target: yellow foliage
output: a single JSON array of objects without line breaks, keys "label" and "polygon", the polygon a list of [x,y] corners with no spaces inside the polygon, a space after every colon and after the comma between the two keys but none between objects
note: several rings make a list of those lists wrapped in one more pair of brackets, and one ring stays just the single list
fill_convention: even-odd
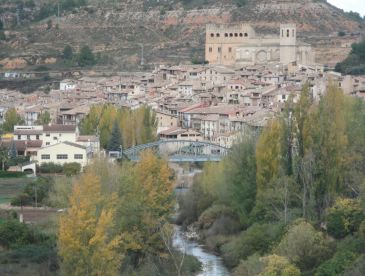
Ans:
[{"label": "yellow foliage", "polygon": [[60,217],[58,241],[59,254],[62,260],[61,267],[63,274],[74,275],[116,275],[121,261],[122,256],[118,252],[121,239],[118,235],[114,234],[114,224],[116,195],[112,194],[110,198],[106,198],[101,192],[101,187],[99,178],[91,173],[85,173],[73,187],[73,192],[69,200],[70,206],[66,213]]},{"label": "yellow foliage", "polygon": [[266,264],[265,270],[258,275],[261,276],[297,276],[301,275],[299,269],[294,265],[290,263],[288,259],[282,256],[274,255],[270,255],[265,257],[264,256],[261,260]]}]

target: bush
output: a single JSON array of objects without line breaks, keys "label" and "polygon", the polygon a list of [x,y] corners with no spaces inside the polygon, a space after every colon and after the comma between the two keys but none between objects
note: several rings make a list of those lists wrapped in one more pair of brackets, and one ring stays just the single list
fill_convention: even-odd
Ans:
[{"label": "bush", "polygon": [[32,205],[37,200],[37,205],[44,203],[45,200],[48,196],[48,194],[52,186],[52,182],[50,178],[41,177],[37,179],[37,180],[27,184],[24,189],[23,194],[19,195],[11,200],[11,205],[16,206]]},{"label": "bush", "polygon": [[256,254],[264,254],[268,252],[271,248],[282,236],[284,232],[284,228],[282,224],[254,224],[249,228],[238,236],[234,238],[228,243],[222,246],[223,258],[225,262],[229,267],[236,267],[241,259],[245,259],[249,256]]},{"label": "bush", "polygon": [[78,163],[75,162],[71,163],[67,163],[63,165],[63,173],[67,176],[71,176],[79,174],[81,170],[81,165]]},{"label": "bush", "polygon": [[326,217],[327,223],[327,230],[329,234],[336,238],[342,238],[359,230],[359,228],[362,221],[365,217],[362,211],[359,201],[354,199],[350,199],[338,199],[333,207],[329,209]]},{"label": "bush", "polygon": [[344,271],[346,267],[350,266],[352,262],[356,259],[357,255],[354,253],[350,251],[346,251],[342,252],[337,252],[332,259],[329,260],[320,265],[315,275],[318,276],[326,276],[339,275]]},{"label": "bush", "polygon": [[43,239],[42,235],[35,234],[28,226],[15,220],[10,220],[0,224],[0,245],[8,249],[11,248],[16,248],[39,241],[39,240]]},{"label": "bush", "polygon": [[39,168],[39,172],[42,173],[61,173],[63,172],[63,168],[62,165],[57,164],[50,162],[46,163],[43,163]]},{"label": "bush", "polygon": [[298,220],[288,231],[275,250],[279,255],[287,257],[290,261],[294,263],[303,271],[310,271],[317,267],[320,263],[328,258],[331,252],[330,241],[320,232],[315,230],[311,224],[302,220]]},{"label": "bush", "polygon": [[0,178],[17,178],[26,176],[26,173],[22,172],[12,172],[4,171],[0,171]]}]

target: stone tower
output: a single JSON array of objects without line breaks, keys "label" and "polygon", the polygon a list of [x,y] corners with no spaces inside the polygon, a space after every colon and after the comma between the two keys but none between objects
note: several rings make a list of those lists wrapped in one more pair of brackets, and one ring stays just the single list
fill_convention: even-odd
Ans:
[{"label": "stone tower", "polygon": [[296,47],[297,49],[296,40],[296,25],[294,24],[281,24],[280,27],[280,61],[281,63],[286,65],[292,62],[296,61]]}]

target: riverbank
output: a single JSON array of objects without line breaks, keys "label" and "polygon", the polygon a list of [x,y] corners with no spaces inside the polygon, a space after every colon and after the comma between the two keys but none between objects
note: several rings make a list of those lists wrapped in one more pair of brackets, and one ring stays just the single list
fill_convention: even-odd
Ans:
[{"label": "riverbank", "polygon": [[175,226],[175,233],[173,239],[173,244],[174,248],[181,252],[182,254],[194,256],[196,258],[201,262],[202,266],[201,272],[198,273],[197,276],[226,276],[230,275],[228,269],[223,265],[223,261],[220,257],[210,253],[205,250],[202,245],[195,241],[188,239],[186,235],[182,230],[180,226]]}]

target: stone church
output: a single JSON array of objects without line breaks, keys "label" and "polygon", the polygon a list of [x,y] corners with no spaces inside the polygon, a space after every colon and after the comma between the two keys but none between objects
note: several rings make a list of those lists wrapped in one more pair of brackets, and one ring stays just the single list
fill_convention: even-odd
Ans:
[{"label": "stone church", "polygon": [[232,65],[251,65],[273,63],[279,63],[286,65],[292,62],[296,62],[303,65],[310,65],[314,64],[314,54],[309,44],[297,41],[297,32],[295,24],[280,24],[280,36],[265,36],[256,34],[254,29],[249,24],[223,25],[208,24],[206,27],[205,59],[211,64]]}]

